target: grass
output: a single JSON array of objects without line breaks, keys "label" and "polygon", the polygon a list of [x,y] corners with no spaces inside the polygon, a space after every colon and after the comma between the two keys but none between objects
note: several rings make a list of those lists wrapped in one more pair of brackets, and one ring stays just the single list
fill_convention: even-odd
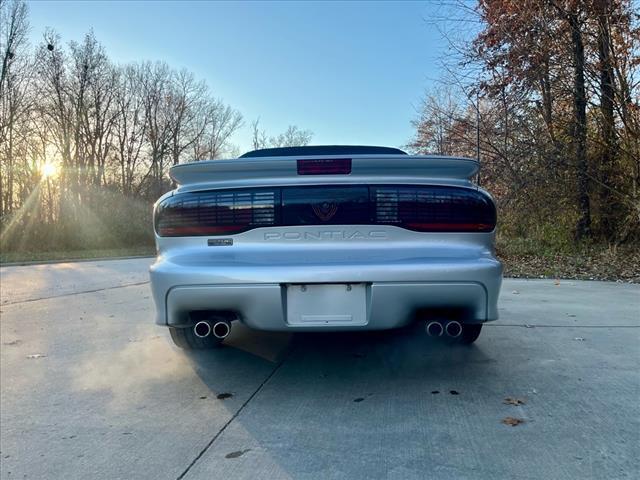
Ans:
[{"label": "grass", "polygon": [[151,246],[139,246],[137,247],[116,248],[104,249],[70,250],[37,252],[25,252],[21,251],[7,252],[0,252],[0,264],[30,262],[60,261],[69,260],[84,260],[102,258],[138,256],[155,256],[155,248]]}]

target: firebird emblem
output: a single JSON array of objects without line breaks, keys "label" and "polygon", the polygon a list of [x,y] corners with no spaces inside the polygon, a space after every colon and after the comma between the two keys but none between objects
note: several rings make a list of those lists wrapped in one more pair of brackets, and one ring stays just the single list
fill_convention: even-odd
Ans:
[{"label": "firebird emblem", "polygon": [[329,202],[325,201],[325,202],[314,204],[312,204],[312,208],[316,216],[322,221],[327,221],[334,217],[336,213],[338,208],[337,204],[333,202]]}]

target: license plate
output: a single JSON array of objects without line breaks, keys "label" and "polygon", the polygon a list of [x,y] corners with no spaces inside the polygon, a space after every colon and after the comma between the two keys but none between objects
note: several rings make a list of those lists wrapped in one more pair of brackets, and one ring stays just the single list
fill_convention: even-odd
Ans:
[{"label": "license plate", "polygon": [[289,325],[308,326],[330,326],[353,325],[364,325],[367,323],[366,284],[308,284],[304,285],[294,284],[287,286],[287,321]]}]

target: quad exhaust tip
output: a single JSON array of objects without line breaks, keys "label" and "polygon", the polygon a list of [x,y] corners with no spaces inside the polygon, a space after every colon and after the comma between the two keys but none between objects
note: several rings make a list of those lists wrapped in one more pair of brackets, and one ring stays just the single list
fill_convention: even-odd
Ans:
[{"label": "quad exhaust tip", "polygon": [[443,335],[444,329],[441,323],[437,321],[432,321],[427,324],[425,330],[426,328],[426,333],[430,336],[432,336],[439,337]]},{"label": "quad exhaust tip", "polygon": [[450,337],[455,338],[459,337],[462,333],[463,328],[460,322],[456,321],[448,321],[445,326],[445,330],[446,334]]},{"label": "quad exhaust tip", "polygon": [[213,335],[218,339],[222,339],[226,338],[229,334],[231,329],[231,324],[226,321],[219,321],[214,324],[212,330]]},{"label": "quad exhaust tip", "polygon": [[195,324],[194,328],[194,332],[196,336],[200,338],[204,338],[208,336],[211,332],[211,326],[208,322],[204,321],[200,321]]}]

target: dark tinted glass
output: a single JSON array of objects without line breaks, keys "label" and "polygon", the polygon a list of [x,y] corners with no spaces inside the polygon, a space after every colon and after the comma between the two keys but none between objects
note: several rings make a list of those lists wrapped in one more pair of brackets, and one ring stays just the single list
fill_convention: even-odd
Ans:
[{"label": "dark tinted glass", "polygon": [[332,187],[322,186],[324,187],[284,188],[282,192],[282,225],[357,224],[370,223],[370,212],[369,191],[366,186]]}]

